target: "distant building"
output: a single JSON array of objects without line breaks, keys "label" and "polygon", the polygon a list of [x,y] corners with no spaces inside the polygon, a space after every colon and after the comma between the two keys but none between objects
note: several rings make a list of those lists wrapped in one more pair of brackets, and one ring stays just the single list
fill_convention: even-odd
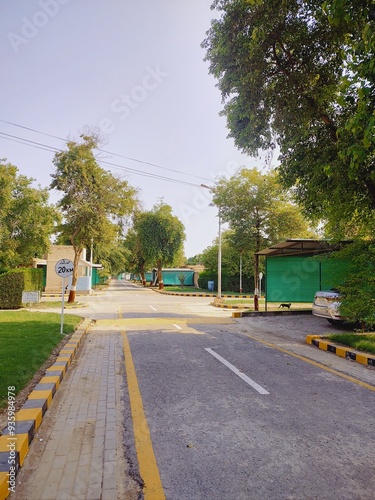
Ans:
[{"label": "distant building", "polygon": [[[48,253],[44,255],[42,259],[33,259],[33,267],[43,269],[44,277],[44,289],[45,293],[61,293],[62,287],[62,279],[55,273],[55,266],[58,261],[62,259],[68,259],[74,262],[74,248],[70,245],[51,245]],[[77,294],[91,294],[93,285],[97,284],[99,280],[98,275],[98,269],[102,267],[100,264],[93,264],[86,260],[86,249],[83,249],[79,263],[77,288],[76,290]],[[72,278],[66,278],[66,285],[67,291],[70,287]]]}]

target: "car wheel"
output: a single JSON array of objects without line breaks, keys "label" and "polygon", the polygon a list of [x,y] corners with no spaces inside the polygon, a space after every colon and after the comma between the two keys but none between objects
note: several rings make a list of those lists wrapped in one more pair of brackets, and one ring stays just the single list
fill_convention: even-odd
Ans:
[{"label": "car wheel", "polygon": [[329,320],[327,317],[327,321],[332,324],[335,325],[342,325],[344,322],[344,320],[337,320],[329,318]]}]

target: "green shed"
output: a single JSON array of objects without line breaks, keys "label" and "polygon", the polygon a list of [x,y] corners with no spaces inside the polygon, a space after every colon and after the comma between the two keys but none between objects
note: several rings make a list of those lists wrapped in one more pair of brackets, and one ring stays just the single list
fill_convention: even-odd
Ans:
[{"label": "green shed", "polygon": [[[180,274],[185,276],[184,286],[194,286],[194,270],[185,268],[162,268],[162,276],[164,285],[181,285],[179,278]],[[153,269],[153,282],[156,283],[157,273],[157,269]]]},{"label": "green shed", "polygon": [[332,288],[330,281],[330,262],[312,258],[317,255],[329,253],[340,249],[350,242],[346,241],[331,243],[326,240],[291,239],[284,242],[276,244],[264,250],[260,251],[257,255],[265,257],[265,296],[266,302],[301,302],[312,303],[316,291]]}]

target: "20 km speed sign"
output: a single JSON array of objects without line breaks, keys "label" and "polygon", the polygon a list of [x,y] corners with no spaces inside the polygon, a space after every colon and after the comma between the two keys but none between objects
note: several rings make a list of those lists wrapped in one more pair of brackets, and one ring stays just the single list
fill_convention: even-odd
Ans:
[{"label": "20 km speed sign", "polygon": [[72,261],[68,259],[61,259],[56,263],[55,267],[55,271],[58,276],[62,278],[70,277],[73,273],[74,266]]}]

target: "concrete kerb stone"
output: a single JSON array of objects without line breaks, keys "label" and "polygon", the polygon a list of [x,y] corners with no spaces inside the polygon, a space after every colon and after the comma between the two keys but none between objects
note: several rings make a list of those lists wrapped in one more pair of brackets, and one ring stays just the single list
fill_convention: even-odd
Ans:
[{"label": "concrete kerb stone", "polygon": [[375,367],[375,356],[361,352],[355,350],[347,347],[338,345],[330,341],[323,336],[319,335],[306,335],[306,343],[319,348],[320,349],[334,354],[340,357],[355,361],[363,365]]},{"label": "concrete kerb stone", "polygon": [[10,487],[11,481],[14,481],[19,468],[21,467],[28,452],[30,444],[34,436],[35,432],[41,424],[43,416],[52,403],[52,399],[56,392],[82,340],[88,331],[90,326],[91,320],[85,318],[62,350],[53,365],[47,369],[44,376],[29,395],[27,400],[23,406],[15,414],[15,420],[14,425],[8,426],[2,430],[0,438],[0,500],[5,500],[11,492]]}]

